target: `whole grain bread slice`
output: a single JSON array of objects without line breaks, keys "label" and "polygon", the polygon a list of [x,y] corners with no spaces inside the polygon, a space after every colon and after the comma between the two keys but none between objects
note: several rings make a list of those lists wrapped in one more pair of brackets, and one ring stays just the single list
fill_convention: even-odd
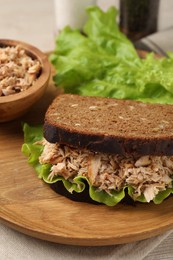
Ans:
[{"label": "whole grain bread slice", "polygon": [[48,109],[45,116],[44,131],[44,136],[50,143],[56,143],[56,142],[76,147],[83,148],[98,152],[125,155],[129,154],[146,155],[173,155],[173,105],[153,104],[146,104],[141,102],[130,100],[119,100],[110,98],[92,97],[87,97],[76,95],[64,94],[57,96]]}]

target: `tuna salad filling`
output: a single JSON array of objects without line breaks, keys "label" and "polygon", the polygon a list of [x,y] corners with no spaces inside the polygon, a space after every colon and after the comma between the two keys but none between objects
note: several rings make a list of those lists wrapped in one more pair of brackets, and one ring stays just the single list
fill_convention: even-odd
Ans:
[{"label": "tuna salad filling", "polygon": [[44,139],[36,143],[44,146],[43,152],[39,158],[39,162],[42,164],[51,164],[51,170],[48,177],[51,181],[57,175],[63,177],[73,183],[73,178],[77,176],[84,176],[89,180],[90,184],[98,189],[98,191],[104,190],[111,195],[111,191],[115,190],[118,191],[122,190],[125,186],[131,186],[133,189],[133,198],[134,200],[143,194],[147,202],[149,202],[160,192],[172,187],[173,173],[173,156],[145,156],[137,157],[131,156],[125,157],[117,155],[98,153],[87,150],[79,149],[56,143],[56,144],[49,143]]}]

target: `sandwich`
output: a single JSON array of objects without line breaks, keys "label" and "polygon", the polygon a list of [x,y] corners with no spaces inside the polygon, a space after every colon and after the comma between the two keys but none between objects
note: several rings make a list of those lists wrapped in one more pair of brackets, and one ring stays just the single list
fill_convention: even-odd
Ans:
[{"label": "sandwich", "polygon": [[25,138],[25,143],[22,148],[23,152],[29,157],[29,163],[35,167],[39,178],[52,185],[60,182],[68,192],[72,196],[77,193],[78,197],[82,197],[83,191],[87,192],[91,200],[111,206],[115,205],[129,196],[133,201],[161,203],[164,199],[171,195],[173,190],[173,105],[144,103],[139,101],[97,97],[84,96],[69,94],[63,94],[56,97],[48,109],[45,115],[45,119],[43,128],[24,126]]}]

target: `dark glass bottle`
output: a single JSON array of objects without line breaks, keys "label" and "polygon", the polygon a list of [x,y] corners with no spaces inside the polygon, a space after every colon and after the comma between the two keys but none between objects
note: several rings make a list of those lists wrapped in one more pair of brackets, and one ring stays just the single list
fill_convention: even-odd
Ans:
[{"label": "dark glass bottle", "polygon": [[141,38],[157,31],[158,20],[159,8],[159,0],[120,0],[120,27],[123,33],[124,33],[133,41],[139,40]]}]

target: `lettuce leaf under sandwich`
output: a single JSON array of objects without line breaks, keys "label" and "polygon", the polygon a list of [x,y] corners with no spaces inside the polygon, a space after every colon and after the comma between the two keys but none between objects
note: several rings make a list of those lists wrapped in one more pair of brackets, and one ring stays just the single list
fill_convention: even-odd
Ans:
[{"label": "lettuce leaf under sandwich", "polygon": [[[51,172],[53,164],[44,163],[40,163],[40,157],[43,152],[44,148],[40,141],[44,140],[43,139],[43,133],[42,126],[35,127],[31,127],[25,123],[23,128],[24,132],[24,143],[22,147],[22,151],[28,158],[28,162],[35,170],[39,179],[44,179],[42,180],[49,184],[55,183],[61,181],[66,189],[71,193],[75,192],[82,193],[88,186],[88,193],[92,200],[101,203],[105,204],[109,206],[113,206],[123,200],[128,194],[133,200],[141,202],[147,202],[147,198],[143,193],[139,196],[134,196],[135,192],[134,188],[130,185],[126,185],[119,190],[111,189],[107,192],[106,190],[102,190],[97,187],[92,185],[90,179],[85,176],[78,176],[78,173],[76,171],[76,175],[71,178],[64,179],[66,178],[57,174],[51,177]],[[172,181],[170,186],[164,190],[157,192],[156,196],[152,199],[155,204],[159,204],[173,192]],[[86,182],[88,184],[86,187]]]}]

